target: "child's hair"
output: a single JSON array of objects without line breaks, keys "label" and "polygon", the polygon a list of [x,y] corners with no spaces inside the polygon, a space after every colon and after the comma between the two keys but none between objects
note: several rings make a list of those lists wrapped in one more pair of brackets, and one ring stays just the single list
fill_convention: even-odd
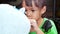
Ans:
[{"label": "child's hair", "polygon": [[[33,0],[36,6],[40,8],[43,8],[41,7],[46,6],[46,0]],[[32,6],[32,0],[25,0],[26,5],[28,6]]]},{"label": "child's hair", "polygon": [[[36,6],[40,8],[43,8],[41,7],[46,6],[46,2],[48,1],[45,0],[33,0]],[[25,0],[26,5],[28,6],[32,6],[32,0]],[[15,7],[18,8],[18,9],[22,7],[22,1],[20,4]]]}]

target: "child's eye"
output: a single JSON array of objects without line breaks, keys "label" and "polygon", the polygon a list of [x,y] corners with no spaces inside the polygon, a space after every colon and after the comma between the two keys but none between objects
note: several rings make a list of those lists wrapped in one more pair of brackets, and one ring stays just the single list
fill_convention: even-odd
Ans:
[{"label": "child's eye", "polygon": [[26,9],[25,11],[27,11]]},{"label": "child's eye", "polygon": [[35,12],[35,10],[32,10],[32,12]]}]

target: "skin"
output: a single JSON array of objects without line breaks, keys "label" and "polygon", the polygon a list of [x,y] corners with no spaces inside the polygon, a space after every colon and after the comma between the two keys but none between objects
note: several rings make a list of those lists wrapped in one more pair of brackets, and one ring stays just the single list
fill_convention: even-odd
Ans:
[{"label": "skin", "polygon": [[31,32],[34,31],[38,32],[36,33],[39,34],[44,34],[39,28],[39,27],[42,23],[43,22],[43,18],[41,17],[43,13],[44,14],[46,10],[46,6],[45,6],[41,8],[35,6],[34,1],[32,1],[32,7],[26,5],[24,1],[23,0],[22,6],[25,7],[26,11],[25,13],[28,18],[29,18],[31,25]]}]

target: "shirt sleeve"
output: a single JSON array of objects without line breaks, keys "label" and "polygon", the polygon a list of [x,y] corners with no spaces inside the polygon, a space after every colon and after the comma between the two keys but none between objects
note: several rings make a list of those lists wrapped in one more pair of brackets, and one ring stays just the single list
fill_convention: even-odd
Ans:
[{"label": "shirt sleeve", "polygon": [[50,21],[52,25],[52,27],[48,30],[49,31],[44,33],[46,34],[58,34],[56,27],[53,21],[51,19]]}]

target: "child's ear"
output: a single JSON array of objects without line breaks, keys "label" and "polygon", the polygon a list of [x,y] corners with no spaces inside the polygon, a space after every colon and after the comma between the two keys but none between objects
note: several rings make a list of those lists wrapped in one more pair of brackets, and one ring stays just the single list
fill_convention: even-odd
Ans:
[{"label": "child's ear", "polygon": [[43,8],[42,6],[41,13],[42,14],[44,14],[46,11],[46,6],[44,6]]}]

